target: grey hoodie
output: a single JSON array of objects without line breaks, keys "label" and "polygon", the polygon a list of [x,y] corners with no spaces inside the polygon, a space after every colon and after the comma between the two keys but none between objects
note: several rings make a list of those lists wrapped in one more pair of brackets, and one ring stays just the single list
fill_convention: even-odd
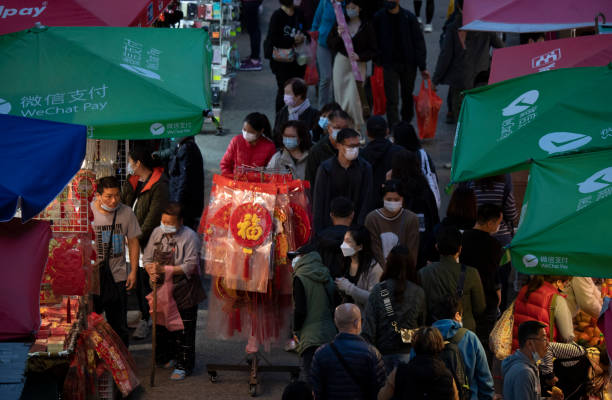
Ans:
[{"label": "grey hoodie", "polygon": [[516,352],[502,361],[502,374],[504,378],[503,387],[503,396],[504,400],[541,400],[541,391],[539,373],[536,364],[533,362],[524,354],[519,349]]}]

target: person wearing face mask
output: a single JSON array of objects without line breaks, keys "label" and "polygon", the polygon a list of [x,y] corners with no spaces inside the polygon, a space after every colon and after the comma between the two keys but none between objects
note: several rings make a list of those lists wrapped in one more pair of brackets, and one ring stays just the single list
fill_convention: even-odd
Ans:
[{"label": "person wearing face mask", "polygon": [[353,303],[357,304],[360,309],[362,317],[365,317],[365,309],[370,292],[374,285],[378,283],[383,272],[381,267],[374,257],[372,253],[370,236],[368,230],[363,226],[356,226],[348,230],[340,247],[344,257],[344,271],[343,276],[335,279],[336,286],[340,292],[344,302]]},{"label": "person wearing face mask", "polygon": [[[123,203],[132,208],[138,220],[142,233],[139,239],[140,243],[140,249],[143,251],[147,244],[153,230],[158,224],[163,210],[169,202],[169,183],[162,167],[158,167],[151,157],[151,153],[146,146],[137,145],[128,155],[128,177],[122,191],[121,198]],[[146,274],[142,268],[138,268],[139,277],[137,287],[137,295],[142,318],[133,334],[134,339],[144,339],[149,335],[150,320],[148,303],[145,298],[151,291]]]},{"label": "person wearing face mask", "polygon": [[480,316],[476,317],[476,333],[487,350],[489,348],[489,335],[497,319],[501,302],[501,283],[499,267],[503,252],[501,245],[492,235],[499,229],[499,225],[502,219],[502,210],[498,205],[486,203],[478,207],[477,221],[473,228],[465,230],[463,234],[460,261],[477,269],[482,282],[485,295],[486,309]]},{"label": "person wearing face mask", "polygon": [[271,134],[270,124],[268,118],[263,114],[256,112],[247,115],[243,123],[242,134],[236,136],[231,140],[225,153],[221,160],[220,165],[221,173],[225,176],[233,176],[236,167],[243,165],[262,167],[266,166],[276,151],[274,143],[270,140]]},{"label": "person wearing face mask", "polygon": [[401,182],[394,180],[389,180],[382,185],[381,191],[383,202],[383,207],[372,211],[366,216],[365,225],[370,233],[372,241],[372,251],[377,261],[384,267],[388,255],[392,248],[399,244],[407,247],[415,258],[414,261],[416,264],[419,247],[419,224],[418,217],[412,212],[403,208],[403,193],[401,187]]},{"label": "person wearing face mask", "polygon": [[165,326],[157,325],[157,337],[155,353],[157,364],[166,369],[174,369],[170,377],[171,380],[182,380],[192,372],[195,362],[195,341],[198,304],[205,298],[200,276],[200,252],[201,244],[198,234],[190,228],[183,225],[182,209],[179,203],[170,203],[162,213],[160,224],[153,232],[144,253],[143,260],[152,285],[163,283],[164,274],[171,274],[173,281],[173,296],[185,329],[171,332],[167,330]]},{"label": "person wearing face mask", "polygon": [[366,77],[366,63],[374,58],[377,54],[377,45],[374,27],[363,11],[363,4],[365,0],[347,0],[346,5],[346,12],[347,28],[350,35],[354,51],[348,55],[342,36],[344,29],[336,23],[327,38],[327,44],[329,49],[336,54],[333,65],[333,85],[334,99],[345,110],[349,113],[355,122],[355,126],[361,129],[364,123],[363,110],[360,97],[360,90],[363,94],[363,82],[356,82],[352,70],[351,61],[356,61],[364,81]]},{"label": "person wearing face mask", "polygon": [[372,169],[368,162],[359,157],[359,149],[360,137],[359,133],[352,129],[342,129],[337,135],[338,156],[329,159],[322,163],[318,169],[313,194],[313,221],[315,233],[333,224],[330,217],[330,207],[332,199],[341,196],[349,198],[355,206],[355,222],[362,225],[370,209],[370,192],[373,186]]},{"label": "person wearing face mask", "polygon": [[312,144],[310,136],[304,124],[300,121],[289,121],[284,123],[280,130],[281,134],[277,135],[277,140],[280,148],[270,160],[266,169],[280,171],[290,171],[294,179],[305,180],[306,161]]},{"label": "person wearing face mask", "polygon": [[[504,400],[539,400],[543,398],[541,389],[539,373],[537,362],[546,355],[547,350],[549,346],[549,340],[547,332],[548,325],[533,319],[522,323],[516,327],[517,332],[519,349],[513,354],[502,361],[502,372],[504,380],[503,387],[503,396]],[[551,394],[551,399],[556,400],[561,400],[564,398],[563,394],[553,390]]]},{"label": "person wearing face mask", "polygon": [[[102,300],[103,296],[94,296],[94,309],[98,314],[106,313],[106,318],[109,324],[127,346],[129,345],[129,332],[127,324],[127,290],[135,289],[138,278],[138,264],[140,249],[139,238],[142,233],[137,219],[131,208],[121,203],[120,198],[120,182],[114,177],[103,177],[97,181],[97,197],[91,207],[94,218],[93,223],[97,253],[100,264],[107,263],[114,279],[114,283],[119,289],[120,297],[111,304],[105,304]],[[125,254],[125,242],[128,247],[130,263],[133,267],[128,271]],[[104,286],[100,288],[101,293],[108,292],[109,289]],[[114,284],[103,279],[102,284]]]},{"label": "person wearing face mask", "polygon": [[306,66],[298,64],[295,48],[310,39],[306,35],[305,25],[302,13],[295,5],[299,5],[299,1],[295,0],[279,0],[281,7],[274,12],[271,17],[268,29],[268,35],[264,45],[264,51],[267,43],[269,48],[267,57],[270,57],[270,67],[276,78],[277,84],[277,92],[275,104],[275,110],[277,114],[285,105],[284,100],[284,89],[287,81],[292,78],[297,77],[304,77]]},{"label": "person wearing face mask", "polygon": [[293,297],[294,311],[293,328],[298,339],[297,351],[303,361],[303,371],[306,377],[309,377],[310,367],[316,349],[320,346],[333,340],[336,330],[333,320],[334,315],[333,311],[337,301],[335,294],[335,286],[328,269],[321,261],[321,257],[315,250],[314,246],[310,244],[302,247],[295,252],[291,252],[287,255],[292,259],[293,277]]},{"label": "person wearing face mask", "polygon": [[456,296],[450,296],[438,304],[434,309],[434,315],[437,320],[431,325],[440,331],[445,341],[456,344],[463,362],[465,376],[468,380],[471,395],[470,399],[475,400],[493,399],[495,394],[493,378],[488,363],[485,348],[476,334],[462,327],[462,317],[463,311],[460,299]]},{"label": "person wearing face mask", "polygon": [[560,292],[563,288],[567,277],[546,275],[547,276],[535,275],[530,277],[530,281],[520,290],[514,304],[514,320],[513,339],[512,350],[518,349],[520,345],[518,338],[518,326],[522,323],[529,320],[537,320],[547,325],[546,332],[547,336],[551,342],[561,342],[566,343],[571,342],[574,338],[574,333],[572,316],[565,297]]},{"label": "person wearing face mask", "polygon": [[307,96],[307,92],[308,88],[303,79],[299,78],[291,78],[285,83],[284,90],[284,101],[285,105],[277,114],[274,129],[275,135],[281,135],[280,129],[288,121],[300,121],[304,123],[307,132],[311,134],[312,130],[319,120],[319,111],[312,107]]},{"label": "person wearing face mask", "polygon": [[319,84],[318,88],[319,104],[320,109],[324,105],[333,101],[332,73],[333,59],[333,51],[328,47],[327,40],[328,36],[332,30],[336,21],[335,13],[332,2],[338,0],[320,0],[315,14],[311,30],[318,35],[318,41],[316,58],[319,77]]},{"label": "person wearing face mask", "polygon": [[319,166],[325,161],[333,157],[337,156],[338,152],[337,147],[337,137],[338,133],[341,129],[353,127],[353,122],[351,117],[344,110],[336,110],[329,114],[325,132],[327,133],[312,148],[308,160],[306,170],[306,178],[310,183],[313,189],[316,182],[316,177]]},{"label": "person wearing face mask", "polygon": [[[374,15],[374,24],[378,43],[379,55],[375,62],[384,68],[384,84],[387,103],[387,120],[390,126],[394,126],[399,120],[410,122],[414,116],[413,93],[416,76],[417,68],[421,71],[421,75],[424,80],[429,79],[430,75],[426,67],[426,48],[424,38],[417,18],[407,10],[400,7],[399,0],[386,0],[383,8]],[[398,111],[400,95],[401,93],[401,115]]]},{"label": "person wearing face mask", "polygon": [[319,140],[327,135],[327,127],[329,123],[329,117],[331,113],[338,110],[342,110],[338,103],[333,102],[325,105],[321,108],[319,118],[312,130],[312,137],[313,143],[318,143]]}]

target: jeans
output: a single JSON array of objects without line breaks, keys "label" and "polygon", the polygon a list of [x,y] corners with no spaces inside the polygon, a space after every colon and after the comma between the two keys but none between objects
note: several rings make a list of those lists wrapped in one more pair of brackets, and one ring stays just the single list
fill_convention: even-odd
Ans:
[{"label": "jeans", "polygon": [[400,363],[408,363],[410,360],[410,353],[398,353],[396,354],[391,354],[383,355],[383,360],[385,367],[386,375],[389,375],[396,366]]},{"label": "jeans", "polygon": [[395,64],[390,66],[384,67],[384,87],[387,100],[387,107],[386,111],[388,126],[392,127],[400,121],[400,117],[398,113],[400,92],[402,101],[401,112],[401,120],[410,123],[414,115],[413,93],[416,76],[417,67],[412,65],[407,65]]},{"label": "jeans", "polygon": [[[433,18],[434,12],[434,0],[426,0],[426,22],[427,24],[431,24]],[[421,0],[414,0],[414,4],[415,14],[418,18],[420,16],[420,12],[422,5],[423,1]]]},{"label": "jeans", "polygon": [[119,301],[111,305],[104,305],[102,304],[94,298],[94,311],[99,314],[105,313],[107,322],[128,348],[129,344],[129,332],[127,322],[127,300],[126,281],[121,281],[119,282],[115,282],[119,289],[120,295]]},{"label": "jeans", "polygon": [[170,332],[163,325],[156,325],[156,333],[157,337],[156,348],[156,362],[159,364],[164,364],[171,360],[176,360],[176,369],[185,371],[187,375],[191,374],[194,368],[195,362],[195,342],[197,315],[198,306],[187,309],[178,309],[184,326],[183,330]]},{"label": "jeans", "polygon": [[319,76],[319,95],[318,93],[319,109],[320,109],[325,105],[331,103],[333,100],[332,73],[333,73],[332,65],[333,67],[333,55],[330,49],[318,45],[317,48],[317,65]]},{"label": "jeans", "polygon": [[244,21],[247,32],[248,31],[250,42],[251,53],[249,58],[259,60],[260,56],[261,32],[259,24],[259,6],[261,5],[261,1],[245,1],[243,3]]}]

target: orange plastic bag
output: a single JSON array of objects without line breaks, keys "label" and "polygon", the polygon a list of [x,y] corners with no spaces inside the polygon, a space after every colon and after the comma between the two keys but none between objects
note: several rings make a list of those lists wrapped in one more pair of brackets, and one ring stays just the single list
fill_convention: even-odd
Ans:
[{"label": "orange plastic bag", "polygon": [[[168,331],[176,331],[184,329],[184,325],[173,296],[173,278],[172,274],[173,270],[173,266],[165,266],[165,280],[163,285],[157,289],[157,297],[156,324],[159,325],[165,326]],[[147,298],[151,312],[153,314],[153,291],[145,297]]]},{"label": "orange plastic bag", "polygon": [[373,102],[373,115],[384,115],[386,112],[386,98],[384,86],[384,81],[383,68],[379,66],[374,66],[373,74],[370,78],[371,87]]},{"label": "orange plastic bag", "polygon": [[432,88],[432,84],[429,78],[426,86],[425,81],[422,81],[420,90],[418,96],[414,96],[415,109],[417,118],[418,131],[421,139],[434,138],[435,136],[437,124],[438,114],[442,104],[442,100]]},{"label": "orange plastic bag", "polygon": [[316,62],[317,36],[312,32],[310,32],[311,40],[309,44],[308,43],[310,55],[309,61],[306,67],[304,79],[305,83],[309,86],[318,84],[319,78]]}]

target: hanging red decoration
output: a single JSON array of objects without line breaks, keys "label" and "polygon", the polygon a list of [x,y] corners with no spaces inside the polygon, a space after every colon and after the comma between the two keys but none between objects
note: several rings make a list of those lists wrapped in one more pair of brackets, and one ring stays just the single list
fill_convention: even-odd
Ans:
[{"label": "hanging red decoration", "polygon": [[270,233],[272,226],[272,219],[269,212],[261,205],[256,203],[243,203],[234,210],[230,218],[230,228],[233,238],[239,245],[243,247],[243,251],[247,256],[245,259],[243,274],[243,279],[249,279],[250,257],[254,249],[263,243]]},{"label": "hanging red decoration", "polygon": [[301,206],[295,203],[291,203],[291,207],[293,212],[292,218],[294,230],[295,244],[297,248],[301,247],[309,241],[311,232],[311,226],[307,211]]}]

